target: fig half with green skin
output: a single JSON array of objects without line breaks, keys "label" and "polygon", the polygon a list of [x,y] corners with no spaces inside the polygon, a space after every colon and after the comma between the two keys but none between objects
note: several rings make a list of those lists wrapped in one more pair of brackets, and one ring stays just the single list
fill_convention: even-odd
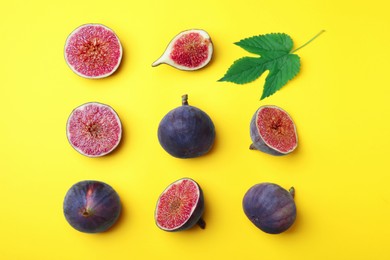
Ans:
[{"label": "fig half with green skin", "polygon": [[161,64],[166,64],[181,70],[192,71],[200,69],[206,66],[210,61],[212,57],[213,51],[213,45],[211,39],[209,35],[206,31],[199,29],[191,29],[182,32],[177,35],[171,40],[166,49],[160,58],[155,61],[152,65],[153,67],[157,66]]},{"label": "fig half with green skin", "polygon": [[203,111],[198,108],[188,104],[188,95],[182,95],[182,106],[176,108],[167,113],[160,122],[158,129],[158,140],[164,150],[174,157],[179,158],[191,158],[198,157],[207,153],[210,151],[214,143],[215,137],[215,127],[210,117]]},{"label": "fig half with green skin", "polygon": [[161,194],[158,199],[155,211],[155,221],[157,226],[164,231],[171,231],[169,232],[186,230],[197,224],[203,229],[205,228],[205,223],[202,217],[204,210],[204,199],[202,190],[196,181],[190,178],[182,178],[169,185]]},{"label": "fig half with green skin", "polygon": [[296,218],[296,205],[294,199],[294,195],[295,191],[293,187],[288,191],[276,184],[270,183],[261,183],[253,186],[248,190],[244,196],[242,204],[244,212],[250,221],[257,227],[263,231],[270,234],[278,234],[284,232],[292,226]]},{"label": "fig half with green skin", "polygon": [[286,111],[279,107],[270,105],[263,105],[254,114],[250,123],[250,135],[253,143],[250,145],[250,149],[257,150],[273,155],[279,156],[288,154],[294,151],[298,144],[298,138],[295,124],[290,116]]},{"label": "fig half with green skin", "polygon": [[81,232],[88,233],[98,233],[106,231],[115,224],[119,217],[121,212],[121,202],[118,194],[111,186],[103,182],[92,180],[84,180],[86,181],[81,181],[73,185],[66,194],[63,204],[63,213],[68,223],[75,229]]}]

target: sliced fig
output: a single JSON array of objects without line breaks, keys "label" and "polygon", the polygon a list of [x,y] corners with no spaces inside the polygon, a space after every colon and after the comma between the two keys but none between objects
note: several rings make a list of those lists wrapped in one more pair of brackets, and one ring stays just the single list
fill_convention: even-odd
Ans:
[{"label": "sliced fig", "polygon": [[164,231],[179,231],[188,229],[197,224],[203,229],[205,228],[205,223],[202,218],[204,210],[204,200],[203,193],[200,187],[193,179],[187,178],[182,178],[169,185],[161,194],[157,202],[155,213],[155,221],[157,226]]},{"label": "sliced fig", "polygon": [[95,79],[109,76],[115,72],[119,66],[121,62],[123,51],[122,46],[116,34],[109,28],[101,24],[85,24],[75,29],[68,37],[65,44],[64,53],[66,62],[73,72],[82,77]]},{"label": "sliced fig", "polygon": [[152,65],[153,67],[157,66],[161,64],[166,64],[181,70],[191,71],[200,69],[206,66],[210,61],[212,57],[213,51],[213,45],[211,39],[209,35],[206,31],[199,29],[192,29],[181,32],[177,35],[171,40],[166,49],[160,58],[155,61]]},{"label": "sliced fig", "polygon": [[188,104],[188,95],[182,95],[182,105],[172,110],[165,115],[161,121],[158,128],[158,138],[160,143],[164,150],[174,157],[183,159],[188,158],[193,158],[198,157],[207,153],[210,151],[214,143],[215,137],[215,127],[210,117],[203,111],[198,108]]},{"label": "sliced fig", "polygon": [[253,186],[245,193],[243,200],[243,208],[244,212],[250,221],[257,227],[263,231],[270,234],[278,234],[284,232],[292,226],[296,218],[296,205],[294,199],[294,188],[292,188],[288,191],[276,184],[270,183],[261,183]]},{"label": "sliced fig", "polygon": [[108,105],[96,102],[89,102],[78,107],[73,110],[68,119],[66,129],[68,141],[75,150],[84,155],[90,157],[99,157],[107,154],[113,151],[120,144],[122,133],[122,128],[120,119],[114,109]]},{"label": "sliced fig", "polygon": [[251,144],[250,149],[257,150],[273,155],[285,155],[294,151],[298,144],[298,138],[295,124],[290,116],[286,111],[279,107],[270,105],[266,105],[259,108],[252,117],[250,125],[250,135],[253,143]]},{"label": "sliced fig", "polygon": [[90,233],[98,233],[106,231],[116,223],[121,213],[121,204],[119,196],[115,190],[109,185],[103,182],[92,180],[84,180],[86,181],[81,181],[75,184],[67,191],[63,204],[63,212],[67,221],[72,227],[81,232]]}]

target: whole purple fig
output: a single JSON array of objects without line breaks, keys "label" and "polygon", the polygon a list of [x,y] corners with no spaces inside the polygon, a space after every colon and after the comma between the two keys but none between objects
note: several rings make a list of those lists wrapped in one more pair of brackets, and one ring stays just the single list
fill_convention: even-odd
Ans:
[{"label": "whole purple fig", "polygon": [[201,156],[209,152],[214,144],[215,136],[215,128],[210,116],[199,108],[188,105],[188,95],[182,95],[182,105],[168,112],[160,122],[158,129],[158,139],[160,144],[164,150],[174,157],[183,159],[188,158],[193,158]]},{"label": "whole purple fig", "polygon": [[246,215],[253,224],[264,232],[271,234],[278,234],[283,232],[290,228],[296,219],[296,205],[294,201],[294,193],[295,191],[293,187],[288,191],[276,184],[270,183],[261,183],[253,186],[247,191],[243,199],[243,209]]},{"label": "whole purple fig", "polygon": [[80,232],[91,233],[97,233],[107,231],[117,220],[121,212],[121,204],[120,199],[116,191],[112,187],[105,183],[99,181],[89,180],[81,181],[75,184],[68,190],[63,203],[63,211],[66,219],[71,226]]}]

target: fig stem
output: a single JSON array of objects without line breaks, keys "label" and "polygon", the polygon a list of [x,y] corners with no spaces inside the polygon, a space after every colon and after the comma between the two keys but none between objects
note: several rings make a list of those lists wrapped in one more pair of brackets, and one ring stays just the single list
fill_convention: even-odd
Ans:
[{"label": "fig stem", "polygon": [[289,190],[290,195],[294,198],[295,196],[295,188],[293,187],[292,186]]},{"label": "fig stem", "polygon": [[293,53],[306,46],[307,45],[323,33],[326,31],[324,30],[322,30],[318,33],[312,38],[304,44],[301,46],[291,51],[291,53]]},{"label": "fig stem", "polygon": [[197,223],[201,229],[205,229],[206,223],[202,218],[200,218]]},{"label": "fig stem", "polygon": [[249,148],[251,150],[257,150],[257,149],[254,145],[253,143],[252,143]]},{"label": "fig stem", "polygon": [[183,96],[182,94],[182,105],[188,105],[188,94],[184,94]]}]

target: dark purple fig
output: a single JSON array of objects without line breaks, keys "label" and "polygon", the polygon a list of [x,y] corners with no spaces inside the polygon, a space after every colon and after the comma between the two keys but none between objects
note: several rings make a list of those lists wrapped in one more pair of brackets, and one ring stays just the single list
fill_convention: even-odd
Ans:
[{"label": "dark purple fig", "polygon": [[253,143],[251,144],[250,149],[257,150],[273,155],[285,155],[294,151],[298,144],[298,139],[295,125],[292,119],[286,111],[276,106],[266,105],[259,108],[252,117],[250,125],[250,135]]},{"label": "dark purple fig", "polygon": [[262,183],[260,184],[256,184],[247,191],[243,199],[243,209],[246,215],[253,224],[266,233],[277,234],[284,232],[293,224],[296,218],[296,206],[294,200],[294,188],[292,188],[288,191],[276,184],[268,183]]},{"label": "dark purple fig", "polygon": [[210,117],[203,111],[193,106],[188,105],[188,95],[182,95],[182,106],[176,108],[167,113],[161,121],[158,128],[158,139],[163,149],[173,156],[179,158],[191,158],[198,157],[207,153],[212,148],[215,138],[215,127]]},{"label": "dark purple fig", "polygon": [[68,190],[63,203],[63,211],[66,219],[71,226],[80,232],[91,233],[98,233],[106,231],[112,226],[113,226],[119,217],[121,212],[121,204],[120,199],[116,191],[112,187],[105,183],[99,181],[89,180],[85,180],[75,184]]},{"label": "dark purple fig", "polygon": [[158,200],[155,211],[155,221],[157,226],[164,231],[179,231],[188,229],[197,224],[203,229],[205,228],[205,223],[202,218],[204,210],[204,200],[203,193],[199,185],[193,180],[189,178],[182,178],[172,183],[163,191]]}]

